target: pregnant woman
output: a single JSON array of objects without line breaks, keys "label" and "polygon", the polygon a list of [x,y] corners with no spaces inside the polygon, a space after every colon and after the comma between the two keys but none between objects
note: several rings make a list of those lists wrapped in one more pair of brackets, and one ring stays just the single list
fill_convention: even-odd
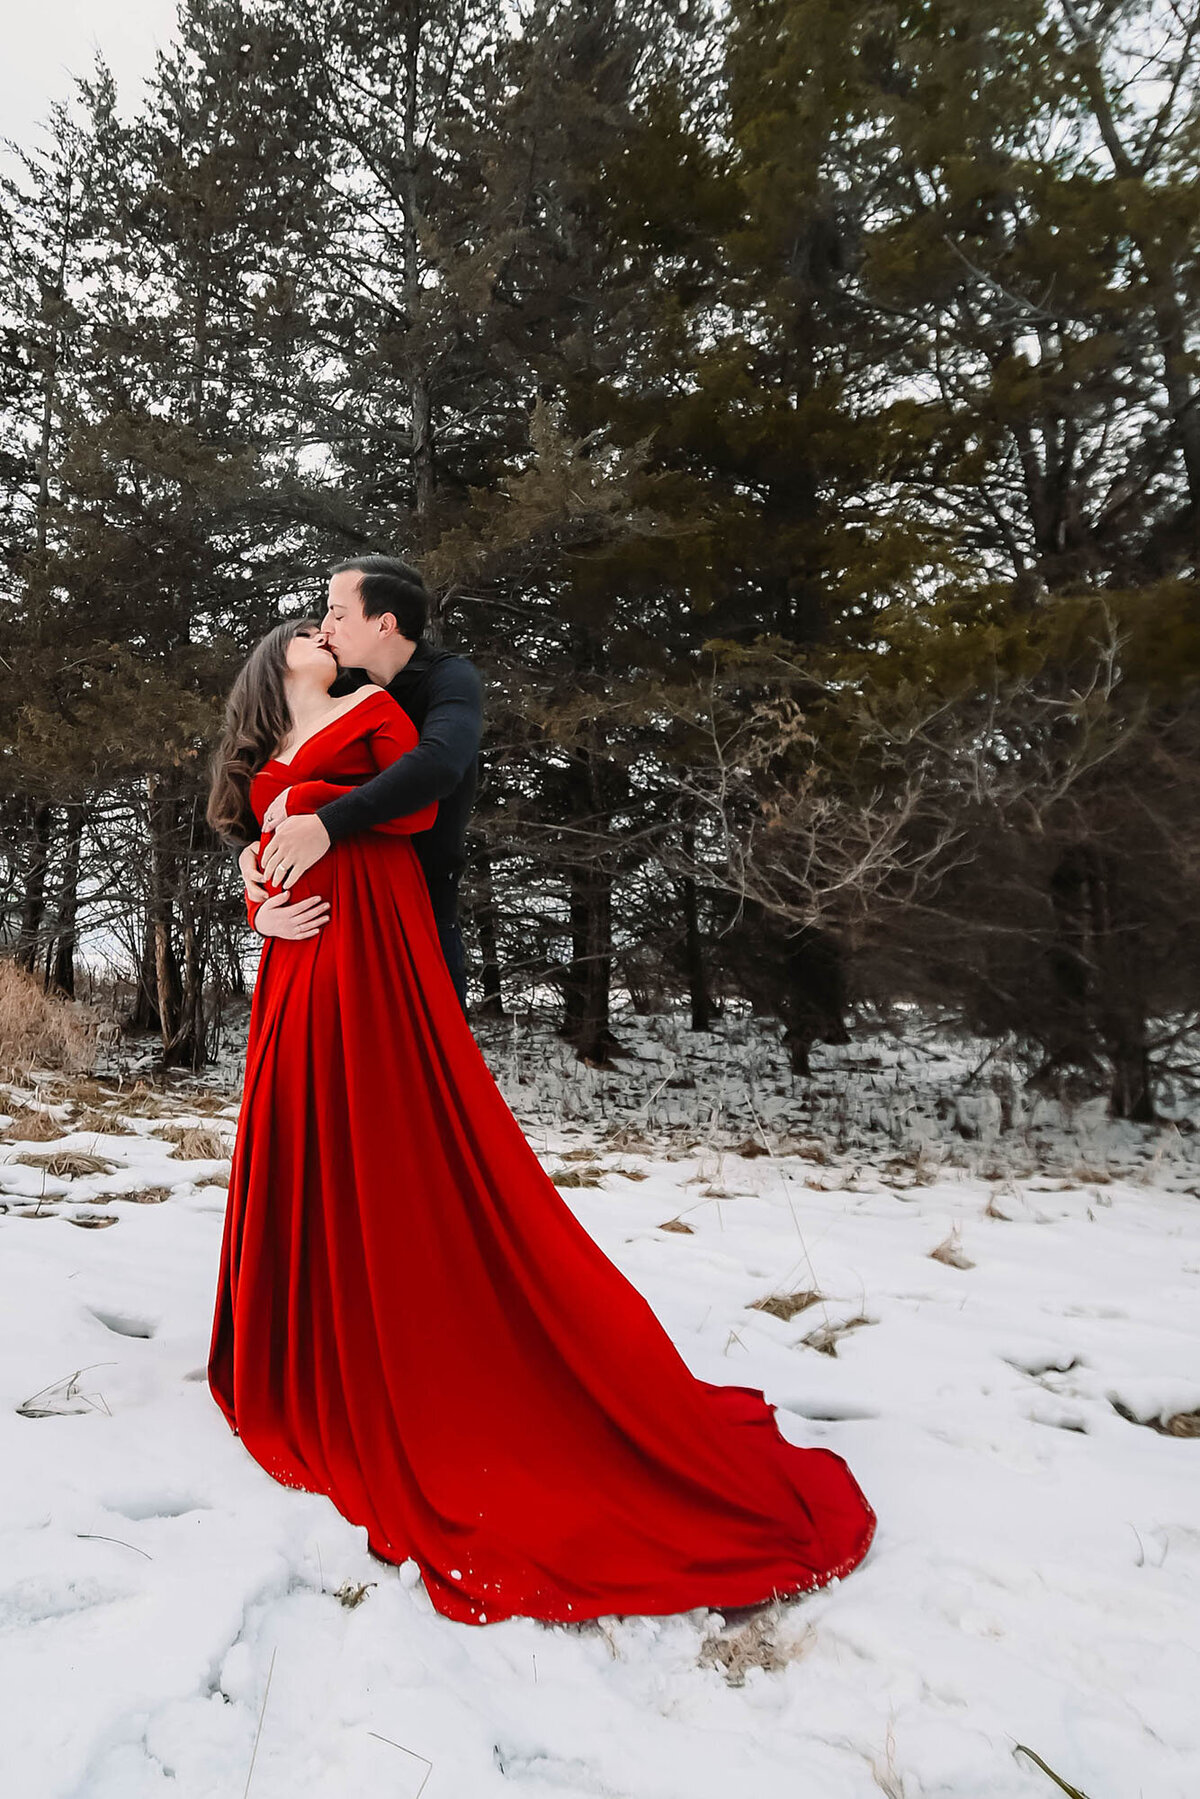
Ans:
[{"label": "pregnant woman", "polygon": [[[854,1569],[872,1542],[876,1518],[844,1461],[830,1450],[789,1445],[761,1391],[695,1379],[646,1303],[580,1226],[537,1160],[489,1072],[457,1001],[410,836],[433,822],[435,807],[339,842],[292,888],[309,934],[265,940],[255,988],[209,1364],[211,1392],[248,1451],[280,1483],[327,1495],[385,1561],[415,1560],[437,1610],[474,1625],[519,1615],[551,1621],[743,1606],[815,1588]],[[254,650],[232,690],[208,808],[215,829],[256,832],[272,800],[286,788],[289,812],[314,809],[411,750],[418,734],[399,704],[380,687],[330,699],[337,666],[314,625],[286,622]]]}]

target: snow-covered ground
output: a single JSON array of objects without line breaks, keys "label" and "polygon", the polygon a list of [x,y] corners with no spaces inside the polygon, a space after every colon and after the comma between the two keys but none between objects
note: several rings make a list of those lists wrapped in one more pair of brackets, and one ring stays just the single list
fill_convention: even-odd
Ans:
[{"label": "snow-covered ground", "polygon": [[544,1029],[496,1024],[481,1031],[492,1066],[568,1204],[654,1307],[698,1376],[764,1388],[790,1440],[831,1447],[846,1458],[880,1518],[868,1559],[846,1580],[793,1604],[727,1620],[712,1612],[558,1629],[523,1620],[474,1629],[438,1617],[412,1567],[385,1569],[325,1500],[277,1487],[230,1435],[202,1379],[237,1092],[98,1085],[58,1111],[59,1136],[21,1139],[30,1091],[0,1094],[15,1119],[0,1150],[0,1792],[16,1799],[485,1799],[510,1795],[639,1799],[1046,1799],[1061,1790],[1018,1744],[1092,1799],[1193,1799],[1200,1787],[1200,1448],[1200,1247],[1200,1144],[1181,1103],[1174,1126],[1108,1126],[1099,1106],[1028,1105],[1009,1071],[965,1044],[873,1041],[815,1053],[812,1083],[786,1074],[774,1026],[735,1020],[698,1039],[672,1019],[623,1022],[632,1057],[614,1072],[579,1068]]}]

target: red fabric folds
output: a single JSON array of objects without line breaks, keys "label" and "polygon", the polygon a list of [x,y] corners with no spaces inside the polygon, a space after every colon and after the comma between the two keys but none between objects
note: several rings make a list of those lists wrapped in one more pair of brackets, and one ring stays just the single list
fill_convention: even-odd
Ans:
[{"label": "red fabric folds", "polygon": [[[787,1444],[761,1391],[696,1380],[645,1302],[581,1227],[543,1170],[500,1094],[464,1019],[442,956],[421,869],[408,838],[394,826],[337,843],[292,891],[328,895],[332,919],[314,940],[265,942],[255,989],[209,1365],[212,1394],[251,1455],[283,1484],[325,1494],[387,1560],[416,1559],[435,1607],[448,1617],[478,1624],[520,1614],[553,1621],[750,1604],[816,1587],[855,1568],[871,1544],[876,1518],[844,1461],[831,1451]],[[355,784],[417,742],[405,713],[382,689],[306,741],[289,764],[268,763],[251,790],[257,816],[294,779],[289,811],[319,803],[307,783]],[[434,808],[400,824],[422,829]]]}]

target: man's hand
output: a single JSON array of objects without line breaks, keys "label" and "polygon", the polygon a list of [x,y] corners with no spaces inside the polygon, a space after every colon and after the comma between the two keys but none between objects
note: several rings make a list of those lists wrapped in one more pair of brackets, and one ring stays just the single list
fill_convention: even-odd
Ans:
[{"label": "man's hand", "polygon": [[263,936],[296,941],[316,936],[330,918],[330,902],[321,895],[290,904],[285,893],[268,897],[255,914],[255,930]]},{"label": "man's hand", "polygon": [[285,818],[269,844],[262,861],[262,871],[265,878],[286,891],[326,853],[330,846],[330,838],[319,818],[314,813]]},{"label": "man's hand", "polygon": [[268,897],[258,859],[262,842],[256,841],[243,849],[238,858],[238,864],[245,884],[248,900],[257,903],[263,901]]}]

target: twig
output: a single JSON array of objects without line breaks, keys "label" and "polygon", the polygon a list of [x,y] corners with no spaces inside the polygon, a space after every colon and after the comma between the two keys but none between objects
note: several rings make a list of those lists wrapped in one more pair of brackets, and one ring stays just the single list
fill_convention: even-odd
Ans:
[{"label": "twig", "polygon": [[1029,1756],[1070,1799],[1087,1799],[1087,1795],[1058,1776],[1039,1755],[1024,1745],[1016,1744],[1012,1752],[1015,1757],[1019,1752]]},{"label": "twig", "polygon": [[277,1647],[273,1650],[260,1714],[243,1799],[247,1799],[249,1791],[261,1735],[277,1651]]},{"label": "twig", "polygon": [[124,1547],[142,1555],[147,1559],[154,1559],[150,1554],[139,1547],[111,1537],[97,1533],[75,1533],[78,1540],[97,1540],[110,1542]]},{"label": "twig", "polygon": [[368,1734],[385,1743],[425,1763],[427,1771],[413,1799],[420,1799],[420,1795],[432,1771],[433,1762],[413,1751],[371,1730]]}]

